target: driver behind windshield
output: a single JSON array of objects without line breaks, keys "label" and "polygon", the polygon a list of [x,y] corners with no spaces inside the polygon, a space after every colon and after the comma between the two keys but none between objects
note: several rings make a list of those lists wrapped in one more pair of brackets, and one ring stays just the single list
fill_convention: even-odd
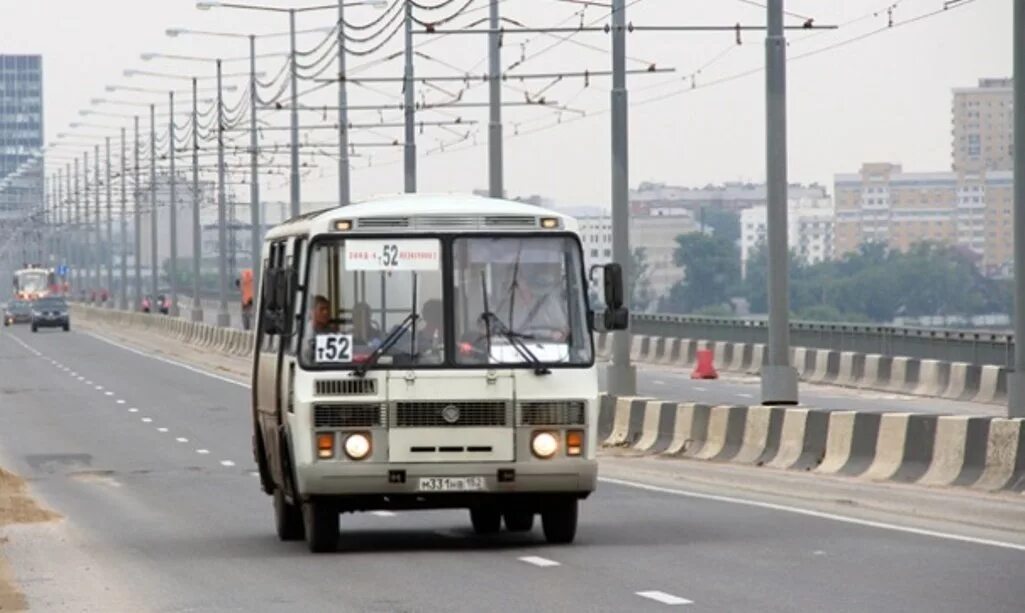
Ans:
[{"label": "driver behind windshield", "polygon": [[505,297],[495,310],[495,314],[509,325],[512,331],[527,337],[559,341],[565,341],[569,328],[569,322],[566,307],[566,297],[560,265],[554,264],[540,264],[534,265],[524,264],[509,286]]},{"label": "driver behind windshield", "polygon": [[328,299],[321,295],[315,295],[314,300],[313,307],[311,311],[311,325],[312,329],[315,334],[321,334],[338,332],[338,324],[332,321],[330,303]]}]

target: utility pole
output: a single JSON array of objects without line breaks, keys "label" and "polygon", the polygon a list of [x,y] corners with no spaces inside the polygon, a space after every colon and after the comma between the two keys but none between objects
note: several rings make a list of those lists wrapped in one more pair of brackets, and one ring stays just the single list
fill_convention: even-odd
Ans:
[{"label": "utility pole", "polygon": [[[296,32],[296,13],[295,9],[289,9],[290,24],[291,104],[290,115],[291,141],[290,160],[291,164],[290,171],[290,212],[292,218],[300,215],[300,199],[299,150],[298,90],[297,79]],[[218,85],[219,95],[221,89]]]},{"label": "utility pole", "polygon": [[767,0],[766,71],[766,140],[767,186],[768,288],[769,309],[768,332],[768,359],[762,369],[761,380],[762,404],[794,405],[798,403],[798,382],[796,370],[790,365],[789,351],[788,242],[787,144],[786,121],[786,46],[783,27],[783,0]]},{"label": "utility pole", "polygon": [[199,141],[197,77],[192,79],[192,167],[192,240],[193,300],[191,314],[191,321],[196,322],[202,322],[204,317],[200,293],[202,251],[200,217],[199,168],[198,159]]},{"label": "utility pole", "polygon": [[[151,159],[150,174],[150,212],[151,226],[150,230],[151,240],[151,292],[152,300],[156,301],[159,293],[158,230],[158,213],[156,171],[156,145],[155,122],[155,104],[150,104],[150,135],[151,139],[150,146]],[[151,308],[156,312],[155,301]]]},{"label": "utility pole", "polygon": [[135,305],[133,310],[140,309],[143,301],[143,290],[141,270],[141,203],[142,197],[140,179],[140,122],[137,114],[134,118],[134,208],[133,212],[134,230],[134,271]]},{"label": "utility pole", "polygon": [[[69,171],[67,179],[69,185],[67,185],[69,197],[72,201],[73,209],[73,219],[69,225],[69,262],[73,279],[73,293],[79,291],[81,280],[78,259],[78,238],[77,225],[80,219],[79,200],[78,161],[77,156],[73,161],[73,173]],[[74,186],[72,189],[72,177]]]},{"label": "utility pole", "polygon": [[501,68],[500,64],[501,56],[501,36],[499,32],[499,0],[491,0],[489,8],[489,27],[488,42],[489,64],[489,130],[488,134],[489,156],[489,196],[493,198],[504,198],[503,173],[503,139],[501,117]]},{"label": "utility pole", "polygon": [[260,224],[260,202],[258,158],[257,103],[256,61],[255,48],[255,35],[249,35],[250,57],[250,162],[251,166],[250,187],[250,216],[251,266],[256,284],[259,285],[260,275],[260,248],[262,235]]},{"label": "utility pole", "polygon": [[414,69],[413,56],[413,2],[406,0],[405,5],[405,58],[404,81],[404,119],[405,123],[404,160],[404,192],[409,193],[417,192],[415,125]]},{"label": "utility pole", "polygon": [[95,216],[94,225],[96,242],[95,240],[96,247],[93,253],[95,261],[95,285],[96,293],[94,303],[102,302],[103,268],[102,255],[104,248],[102,237],[101,192],[100,187],[102,182],[100,172],[100,149],[99,145],[94,145],[94,181],[95,203]]},{"label": "utility pole", "polygon": [[[623,266],[626,280],[633,274],[630,255],[629,224],[628,105],[628,95],[626,85],[626,29],[625,0],[612,0],[612,59],[611,126],[612,162],[611,166],[612,186],[613,260]],[[615,331],[613,335],[613,349],[612,362],[608,371],[609,393],[627,397],[636,393],[636,369],[630,362],[630,337],[626,331]],[[631,296],[627,296],[628,304]]]},{"label": "utility pole", "polygon": [[127,276],[127,195],[126,190],[127,186],[126,169],[126,130],[123,126],[120,131],[121,141],[120,172],[121,199],[120,206],[120,252],[121,256],[120,265],[120,292],[119,309],[128,311]]},{"label": "utility pole", "polygon": [[113,295],[113,263],[112,230],[112,200],[110,142],[110,137],[106,137],[105,142],[106,164],[106,238],[103,253],[105,254],[104,263],[106,268],[107,288],[107,298],[104,305],[108,308],[112,308],[114,304]]},{"label": "utility pole", "polygon": [[88,151],[83,152],[83,165],[82,169],[83,189],[82,209],[83,213],[82,223],[82,227],[84,239],[84,247],[82,251],[82,268],[84,280],[84,284],[83,289],[87,289],[86,296],[87,301],[91,301],[89,290],[84,286],[91,286],[91,248],[90,215],[89,167]]},{"label": "utility pole", "polygon": [[1018,0],[1014,4],[1013,30],[1014,146],[1014,215],[1013,219],[1014,241],[1015,314],[1014,331],[1014,370],[1010,375],[1008,417],[1025,417],[1025,2]]},{"label": "utility pole", "polygon": [[[230,318],[227,305],[226,240],[226,213],[224,153],[224,124],[222,88],[222,63],[220,59],[216,60],[217,79],[217,126],[218,194],[218,268],[220,299],[216,322],[218,326],[226,327],[230,325]],[[289,11],[293,19],[293,40],[294,38],[294,11]],[[293,148],[293,155],[297,154],[297,149]],[[293,190],[293,195],[297,195],[297,191]],[[293,46],[293,63],[294,61],[294,44]]]},{"label": "utility pole", "polygon": [[169,156],[169,224],[170,236],[169,243],[170,251],[169,278],[170,296],[171,304],[169,310],[170,317],[179,317],[177,265],[177,195],[176,191],[175,140],[174,91],[169,91],[169,120],[168,124],[169,136],[168,140]]},{"label": "utility pole", "polygon": [[[339,206],[347,206],[351,201],[350,171],[348,157],[348,121],[346,47],[344,12],[344,0],[338,0],[338,77],[339,81],[338,92],[338,118],[339,158],[338,162],[339,184]],[[257,251],[254,242],[254,253]]]}]

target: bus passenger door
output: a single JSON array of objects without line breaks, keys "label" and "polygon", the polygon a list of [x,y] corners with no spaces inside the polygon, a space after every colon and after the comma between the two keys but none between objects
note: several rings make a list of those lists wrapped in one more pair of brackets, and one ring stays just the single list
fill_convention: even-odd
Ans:
[{"label": "bus passenger door", "polygon": [[269,460],[268,467],[275,483],[282,484],[282,480],[278,428],[280,423],[278,389],[278,368],[281,336],[266,333],[265,326],[268,305],[267,278],[284,263],[284,241],[279,241],[271,245],[268,258],[264,261],[263,270],[264,278],[260,285],[261,291],[255,362],[254,367],[256,378],[254,389],[258,426],[262,436],[262,443]]},{"label": "bus passenger door", "polygon": [[301,314],[303,305],[302,274],[305,262],[304,237],[295,237],[290,243],[282,265],[290,269],[297,281],[288,304],[288,312],[284,315],[291,322],[291,335],[281,338],[281,348],[278,367],[278,395],[279,401],[278,408],[282,423],[287,424],[294,411],[294,384],[299,346],[300,329],[305,322]]}]

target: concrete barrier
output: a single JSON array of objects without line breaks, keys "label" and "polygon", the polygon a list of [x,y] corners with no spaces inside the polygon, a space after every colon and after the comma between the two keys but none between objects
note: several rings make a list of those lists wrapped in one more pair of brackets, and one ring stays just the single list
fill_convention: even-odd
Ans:
[{"label": "concrete barrier", "polygon": [[613,426],[609,436],[603,443],[608,446],[629,446],[636,442],[642,430],[643,424],[643,409],[650,398],[642,397],[617,397],[614,407]]},{"label": "concrete barrier", "polygon": [[820,349],[812,350],[814,366],[810,374],[806,376],[806,381],[817,383],[825,383],[830,382],[836,378],[839,368],[839,354],[835,351]]},{"label": "concrete barrier", "polygon": [[660,453],[666,450],[672,442],[674,431],[674,421],[676,417],[676,403],[666,402],[655,400],[649,400],[644,404],[640,437],[633,446],[634,450],[651,453]]},{"label": "concrete barrier", "polygon": [[909,482],[916,481],[926,473],[931,463],[936,432],[937,416],[903,413],[888,413],[881,416],[874,461],[863,476],[872,480],[893,480]]},{"label": "concrete barrier", "polygon": [[918,387],[920,367],[920,361],[912,358],[898,356],[891,358],[891,367],[889,380],[885,389],[889,391],[901,393],[909,393]]},{"label": "concrete barrier", "polygon": [[878,354],[867,354],[864,358],[864,367],[862,377],[855,383],[856,387],[863,389],[885,389],[889,386],[892,361],[891,357]]},{"label": "concrete barrier", "polygon": [[862,380],[864,373],[865,362],[866,355],[848,351],[840,353],[839,362],[839,369],[834,381],[835,384],[847,387],[852,387]]},{"label": "concrete barrier", "polygon": [[633,361],[640,361],[642,358],[646,350],[649,343],[649,337],[640,335],[632,335],[631,340],[630,359]]},{"label": "concrete barrier", "polygon": [[765,344],[758,343],[751,346],[751,359],[749,364],[746,369],[746,373],[758,375],[761,373],[761,368],[765,360]]},{"label": "concrete barrier", "polygon": [[1006,370],[999,366],[985,365],[981,366],[979,390],[973,401],[976,402],[987,403],[1002,402],[1006,400],[1007,389],[1006,380]]},{"label": "concrete barrier", "polygon": [[927,471],[917,483],[925,485],[942,486],[959,484],[968,485],[977,481],[984,469],[990,419],[981,417],[959,416],[940,416],[937,420],[932,461]]},{"label": "concrete barrier", "polygon": [[781,437],[785,409],[779,407],[757,406],[752,406],[747,411],[741,447],[733,459],[735,463],[761,465],[775,456],[778,451]]},{"label": "concrete barrier", "polygon": [[949,364],[949,378],[947,387],[941,395],[944,398],[956,400],[969,400],[978,395],[981,381],[981,367],[977,365],[959,362]]},{"label": "concrete barrier", "polygon": [[746,416],[749,407],[733,405],[712,406],[709,422],[707,438],[701,449],[692,457],[705,460],[730,460],[739,452],[743,439]]},{"label": "concrete barrier", "polygon": [[698,347],[698,341],[691,339],[680,339],[680,347],[678,359],[673,363],[677,366],[683,368],[691,368],[695,362],[695,358]]},{"label": "concrete barrier", "polygon": [[664,353],[666,346],[666,337],[651,337],[646,352],[642,361],[648,363],[655,363],[659,361]]},{"label": "concrete barrier", "polygon": [[672,441],[665,451],[666,454],[674,455],[679,454],[692,457],[698,453],[707,439],[712,406],[706,404],[682,403],[677,405]]},{"label": "concrete barrier", "polygon": [[945,391],[949,381],[950,371],[950,363],[929,359],[931,360],[921,360],[918,384],[912,391],[912,394],[926,396],[939,396]]},{"label": "concrete barrier", "polygon": [[828,413],[823,411],[803,408],[787,408],[783,420],[779,450],[767,463],[770,467],[785,469],[810,470],[820,464],[825,453],[826,435],[828,424]]},{"label": "concrete barrier", "polygon": [[991,491],[1009,489],[1017,491],[1025,490],[1025,419],[1019,418],[1008,419],[1004,418],[993,418],[989,427],[985,463],[982,475],[971,487]]},{"label": "concrete barrier", "polygon": [[728,372],[743,372],[745,368],[745,358],[750,361],[749,345],[742,343],[732,343],[730,363],[722,365]]},{"label": "concrete barrier", "polygon": [[728,364],[729,364],[733,349],[732,343],[717,341],[712,344],[713,356],[713,363],[717,369],[725,369]]}]

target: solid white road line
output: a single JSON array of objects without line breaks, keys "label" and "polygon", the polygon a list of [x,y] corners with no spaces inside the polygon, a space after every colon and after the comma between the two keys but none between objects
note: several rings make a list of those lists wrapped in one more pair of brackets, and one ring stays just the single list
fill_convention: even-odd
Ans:
[{"label": "solid white road line", "polygon": [[612,484],[660,493],[718,502],[748,506],[790,513],[856,525],[968,543],[1010,549],[1025,552],[1025,545],[989,539],[980,538],[869,520],[768,502],[663,487],[637,482],[607,477],[598,477],[599,481]]},{"label": "solid white road line", "polygon": [[121,399],[119,399],[115,402],[120,405],[121,405],[125,404],[125,400]]},{"label": "solid white road line", "polygon": [[102,391],[104,389],[102,385],[97,385],[93,388],[98,391]]},{"label": "solid white road line", "polygon": [[168,428],[164,427],[160,427],[156,429],[158,430],[158,432],[164,433],[168,432]]},{"label": "solid white road line", "polygon": [[551,567],[560,566],[559,562],[545,558],[536,556],[526,556],[517,558],[520,561],[540,567]]},{"label": "solid white road line", "polygon": [[372,511],[371,514],[380,517],[394,517],[397,515],[394,512],[385,510],[378,510],[376,511]]},{"label": "solid white road line", "polygon": [[138,408],[133,407],[128,409],[128,411],[132,413],[136,413],[140,410]]},{"label": "solid white road line", "polygon": [[636,593],[636,595],[659,602],[663,604],[675,606],[682,605],[693,604],[693,601],[660,591],[641,591]]},{"label": "solid white road line", "polygon": [[105,394],[107,396],[113,396],[114,394],[114,392],[110,391],[106,391]]},{"label": "solid white road line", "polygon": [[152,418],[146,417],[144,417],[140,420],[144,423],[150,423],[153,421]]},{"label": "solid white road line", "polygon": [[745,393],[738,393],[736,394],[738,397],[745,398],[753,398],[753,394]]}]

